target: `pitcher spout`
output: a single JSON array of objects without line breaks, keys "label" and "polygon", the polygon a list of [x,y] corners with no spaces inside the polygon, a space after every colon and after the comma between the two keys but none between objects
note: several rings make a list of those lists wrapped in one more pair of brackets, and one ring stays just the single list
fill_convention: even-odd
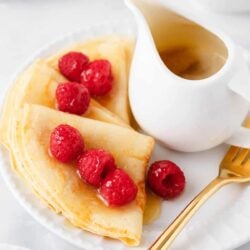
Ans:
[{"label": "pitcher spout", "polygon": [[134,16],[137,26],[137,45],[139,44],[138,43],[142,42],[141,47],[146,47],[147,51],[149,54],[153,53],[153,54],[157,53],[155,46],[153,37],[151,32],[151,28],[149,23],[148,20],[149,19],[147,14],[148,14],[155,4],[155,2],[146,0],[124,0],[124,1],[126,5],[130,10]]}]

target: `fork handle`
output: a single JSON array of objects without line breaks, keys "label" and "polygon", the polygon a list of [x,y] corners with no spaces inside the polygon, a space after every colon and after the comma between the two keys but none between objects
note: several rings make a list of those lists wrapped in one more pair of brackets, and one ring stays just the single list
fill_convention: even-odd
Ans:
[{"label": "fork handle", "polygon": [[223,186],[229,182],[227,179],[223,179],[219,177],[217,177],[204,188],[187,206],[170,225],[165,230],[153,244],[149,249],[154,250],[163,250],[168,249],[173,241],[176,237],[181,231],[187,223],[192,217],[198,209],[202,206],[205,201]]}]

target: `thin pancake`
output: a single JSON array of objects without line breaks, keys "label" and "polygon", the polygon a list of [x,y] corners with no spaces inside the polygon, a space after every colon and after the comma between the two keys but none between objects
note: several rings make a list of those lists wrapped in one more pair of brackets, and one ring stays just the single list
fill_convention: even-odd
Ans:
[{"label": "thin pancake", "polygon": [[114,78],[112,91],[106,95],[102,97],[96,98],[96,100],[109,110],[116,114],[121,118],[129,125],[131,121],[131,113],[129,105],[128,94],[128,75],[134,44],[131,39],[126,39],[113,36],[107,37],[92,39],[83,43],[78,43],[71,46],[58,53],[58,54],[47,59],[48,64],[55,69],[58,70],[58,61],[61,56],[70,51],[78,51],[84,53],[89,56],[90,60],[101,59],[105,59],[109,60],[112,66],[112,70]]},{"label": "thin pancake", "polygon": [[[76,226],[87,230],[94,233],[122,240],[125,244],[132,245],[138,245],[140,240],[142,229],[143,211],[145,203],[145,196],[144,183],[146,167],[153,147],[154,141],[152,138],[138,133],[130,129],[123,128],[118,126],[89,119],[70,115],[37,105],[25,105],[23,109],[19,111],[19,119],[16,124],[12,124],[15,128],[16,133],[12,143],[13,152],[17,157],[17,169],[21,172],[20,168],[25,168],[24,172],[29,173],[34,181],[33,188],[48,204],[60,212]],[[97,196],[96,190],[81,181],[77,175],[74,166],[62,164],[49,156],[48,151],[49,136],[55,126],[66,123],[78,129],[83,136],[87,148],[102,148],[111,152],[114,155],[117,165],[126,170],[133,179],[137,185],[139,190],[137,197],[135,201],[125,206],[117,208],[111,208],[104,205]],[[30,181],[30,177],[25,180]],[[49,192],[50,198],[47,197]],[[40,191],[41,187],[43,192]]]}]

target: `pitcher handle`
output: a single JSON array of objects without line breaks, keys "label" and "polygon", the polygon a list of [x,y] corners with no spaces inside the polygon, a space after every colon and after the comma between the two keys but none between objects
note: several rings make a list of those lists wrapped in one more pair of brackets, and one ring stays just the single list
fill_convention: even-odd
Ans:
[{"label": "pitcher handle", "polygon": [[238,47],[238,49],[237,53],[239,54],[237,59],[235,60],[238,60],[240,65],[239,65],[237,70],[232,77],[228,84],[229,89],[241,96],[245,99],[250,102],[250,51],[247,50],[241,47]]},{"label": "pitcher handle", "polygon": [[[250,148],[250,128],[242,127],[240,127],[228,140],[227,139],[225,143],[232,145],[246,148]],[[246,79],[248,80],[244,80],[249,82],[248,84],[241,84],[241,86],[239,88],[235,89],[234,86],[229,84],[229,88],[235,92],[239,94],[247,100],[250,101],[250,83],[250,79]],[[248,64],[249,70],[250,72],[250,51],[247,50],[243,48],[241,48],[243,52],[243,56]],[[238,81],[238,86],[240,85]],[[241,80],[239,79],[238,79],[239,81]]]}]

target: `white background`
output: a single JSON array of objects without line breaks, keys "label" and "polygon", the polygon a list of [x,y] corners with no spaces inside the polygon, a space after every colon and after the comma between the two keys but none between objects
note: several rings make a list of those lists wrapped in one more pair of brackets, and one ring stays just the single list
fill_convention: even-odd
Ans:
[{"label": "white background", "polygon": [[[95,24],[116,20],[133,18],[126,9],[121,0],[16,0],[0,0],[0,83],[5,90],[6,88],[6,83],[10,77],[23,61],[39,48],[49,42],[61,37],[67,33],[81,28],[86,25]],[[30,217],[25,210],[21,207],[8,190],[0,176],[0,250],[8,250],[7,245],[1,245],[1,243],[21,246],[35,250],[66,250],[77,250],[77,249],[46,230]],[[211,13],[207,10],[200,9],[196,6],[188,3],[188,1],[177,0],[191,10],[214,22],[228,33],[238,42],[250,49],[250,13],[232,14],[217,14]],[[250,249],[250,244],[239,249],[244,250]],[[0,92],[0,99],[1,101],[5,92]]]}]

